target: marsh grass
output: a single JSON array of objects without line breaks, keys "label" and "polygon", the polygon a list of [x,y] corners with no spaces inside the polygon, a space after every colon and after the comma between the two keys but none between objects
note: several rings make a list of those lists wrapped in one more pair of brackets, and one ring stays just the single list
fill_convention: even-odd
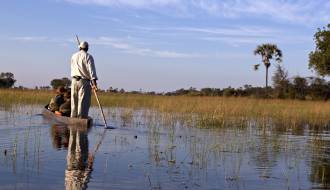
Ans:
[{"label": "marsh grass", "polygon": [[[127,94],[119,94],[99,93],[99,97],[101,102],[104,107],[114,108],[118,107],[129,108],[134,110],[139,109],[149,109],[164,113],[170,114],[169,118],[175,118],[182,121],[187,125],[197,126],[202,128],[223,127],[235,125],[243,127],[252,122],[258,126],[265,127],[272,125],[282,126],[286,128],[298,128],[305,125],[316,127],[328,126],[330,122],[330,102],[318,101],[283,100],[273,99],[260,99],[237,97],[202,97],[180,96],[133,95]],[[27,104],[38,104],[43,105],[48,103],[50,99],[55,94],[50,91],[26,90],[7,90],[1,89],[0,94],[1,98],[0,103],[0,107],[6,107],[14,105]],[[130,120],[132,116],[131,112],[127,111],[121,115],[123,120]],[[92,104],[96,106],[96,101],[92,97]]]}]

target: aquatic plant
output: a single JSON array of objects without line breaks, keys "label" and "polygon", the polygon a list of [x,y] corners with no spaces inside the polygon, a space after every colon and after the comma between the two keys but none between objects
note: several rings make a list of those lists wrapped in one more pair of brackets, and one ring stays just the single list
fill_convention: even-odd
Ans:
[{"label": "aquatic plant", "polygon": [[[163,113],[168,113],[166,121],[173,120],[183,122],[188,126],[192,125],[204,128],[209,128],[230,126],[234,125],[243,127],[252,122],[259,126],[281,125],[289,129],[298,128],[305,125],[314,126],[328,126],[330,122],[330,102],[318,101],[283,100],[277,99],[258,99],[242,97],[202,97],[180,96],[135,95],[131,94],[121,94],[99,93],[100,100],[104,107],[113,108],[121,107],[135,110],[148,109]],[[31,104],[39,104],[43,105],[47,104],[53,95],[51,91],[37,90],[6,90],[0,89],[0,95],[2,98],[0,102],[0,107],[6,107],[14,105]],[[132,110],[127,110],[121,113],[122,119],[128,121],[132,120]],[[92,102],[96,107],[96,103],[92,97]]]}]

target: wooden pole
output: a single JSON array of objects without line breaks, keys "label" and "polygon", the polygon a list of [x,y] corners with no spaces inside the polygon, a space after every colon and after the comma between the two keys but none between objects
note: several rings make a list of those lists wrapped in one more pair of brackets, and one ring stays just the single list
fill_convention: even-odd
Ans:
[{"label": "wooden pole", "polygon": [[96,90],[93,88],[93,91],[97,101],[99,108],[101,111],[102,116],[104,123],[106,129],[108,127],[107,124],[103,110],[103,109],[100,103]]}]

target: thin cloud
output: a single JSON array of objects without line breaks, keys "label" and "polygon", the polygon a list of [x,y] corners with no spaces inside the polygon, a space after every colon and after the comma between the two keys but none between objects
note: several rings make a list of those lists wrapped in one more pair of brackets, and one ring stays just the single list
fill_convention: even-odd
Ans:
[{"label": "thin cloud", "polygon": [[[126,53],[143,56],[147,56],[165,58],[199,58],[206,57],[206,55],[197,53],[185,53],[173,51],[165,50],[159,50],[148,48],[142,47],[138,47],[128,42],[127,43],[125,39],[114,38],[110,37],[98,37],[94,38],[85,38],[88,42],[94,45],[100,45],[109,46],[115,49],[120,50],[125,53]],[[74,43],[76,42],[72,39],[54,39],[47,37],[26,36],[23,36],[19,37],[10,37],[9,39],[11,40],[23,42],[30,42],[37,43],[41,42],[46,43],[52,42],[50,43],[57,43],[62,46],[67,44],[70,43]]]},{"label": "thin cloud", "polygon": [[173,28],[171,29],[186,32],[205,33],[203,34],[213,35],[233,37],[267,37],[272,36],[280,31],[278,30],[260,27],[231,27],[213,28],[209,28],[203,27],[205,28],[197,27],[176,27],[178,28]]},{"label": "thin cloud", "polygon": [[93,5],[115,7],[121,7],[125,8],[129,7],[137,9],[147,9],[156,12],[162,8],[161,12],[166,12],[171,16],[175,15],[180,16],[184,15],[195,16],[205,15],[228,18],[236,18],[255,17],[302,24],[324,22],[328,22],[330,18],[329,7],[330,9],[330,1],[322,0],[269,0],[265,1],[251,0],[193,0],[188,1],[182,0],[62,0],[71,3]]},{"label": "thin cloud", "polygon": [[102,45],[109,46],[113,48],[118,49],[124,52],[137,55],[146,56],[158,57],[165,58],[201,58],[205,56],[205,55],[194,53],[183,53],[174,51],[162,50],[157,50],[149,48],[137,47],[129,43],[125,42],[124,41],[123,39],[119,39],[110,37],[100,37],[96,38],[87,38],[87,40],[94,44],[98,45]]},{"label": "thin cloud", "polygon": [[150,8],[155,6],[159,6],[160,7],[165,6],[176,5],[182,1],[178,0],[65,0],[65,1],[73,3],[82,4],[91,4],[103,6],[129,6],[137,8]]},{"label": "thin cloud", "polygon": [[220,2],[212,0],[211,1],[201,0],[194,0],[194,6],[199,8],[211,15],[236,18],[240,17],[249,16],[260,16],[264,18],[269,18],[282,21],[286,21],[299,23],[312,22],[317,22],[321,19],[326,22],[330,17],[328,10],[329,9],[325,8],[330,6],[330,2],[322,0],[276,0],[261,1],[249,0],[224,0]]},{"label": "thin cloud", "polygon": [[105,21],[109,21],[119,23],[123,23],[123,21],[121,19],[107,16],[97,15],[90,15],[90,17],[95,19]]},{"label": "thin cloud", "polygon": [[67,45],[67,44],[72,42],[74,40],[68,39],[67,40],[60,38],[56,38],[44,36],[18,36],[14,37],[7,37],[6,40],[19,41],[17,42],[28,43],[50,43],[57,44],[62,46]]},{"label": "thin cloud", "polygon": [[138,32],[142,32],[151,33],[154,35],[165,36],[173,38],[190,40],[199,43],[198,39],[199,40],[207,41],[207,43],[214,42],[223,42],[232,46],[238,46],[241,44],[255,44],[267,42],[293,44],[311,42],[312,38],[311,36],[307,36],[303,34],[297,34],[297,32],[289,30],[285,30],[277,28],[264,27],[260,26],[242,26],[220,27],[155,27],[133,26],[131,31]]},{"label": "thin cloud", "polygon": [[24,42],[45,42],[49,40],[49,38],[42,36],[21,36],[19,37],[10,37],[10,40],[12,40]]}]

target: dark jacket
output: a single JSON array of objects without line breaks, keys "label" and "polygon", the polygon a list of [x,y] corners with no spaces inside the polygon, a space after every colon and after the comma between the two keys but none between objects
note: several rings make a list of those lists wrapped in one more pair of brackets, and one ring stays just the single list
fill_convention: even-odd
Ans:
[{"label": "dark jacket", "polygon": [[63,95],[57,95],[53,98],[52,98],[49,104],[49,110],[53,111],[51,112],[59,111],[60,106],[65,102],[64,97]]},{"label": "dark jacket", "polygon": [[61,115],[65,116],[69,117],[71,114],[71,101],[69,98],[67,101],[60,106],[59,111],[63,114]]}]

